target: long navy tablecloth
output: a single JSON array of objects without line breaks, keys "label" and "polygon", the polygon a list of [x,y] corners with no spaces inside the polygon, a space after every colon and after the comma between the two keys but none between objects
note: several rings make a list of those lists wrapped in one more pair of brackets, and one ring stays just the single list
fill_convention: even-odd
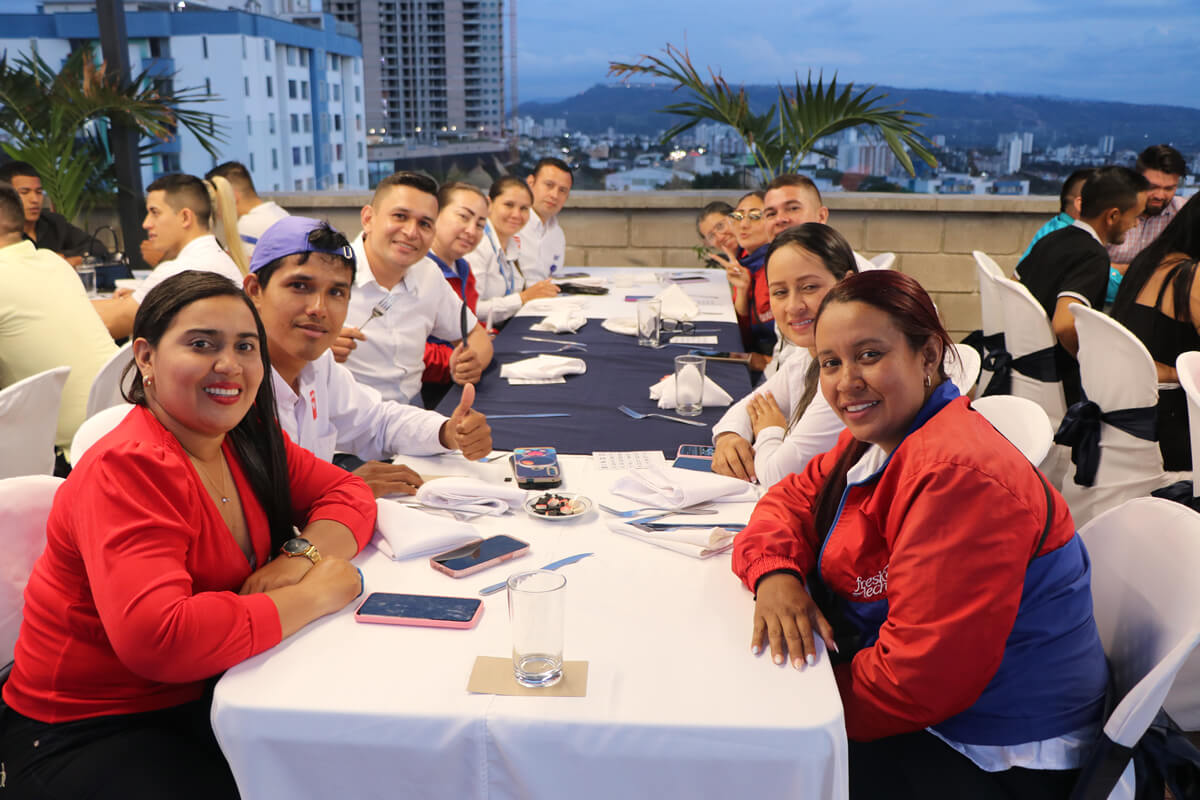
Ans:
[{"label": "long navy tablecloth", "polygon": [[[700,416],[688,418],[706,423],[707,429],[654,418],[635,420],[616,410],[622,404],[637,411],[663,413],[649,397],[649,387],[673,371],[673,357],[688,352],[688,347],[670,346],[659,349],[638,347],[634,337],[604,330],[599,319],[592,318],[575,334],[556,334],[530,331],[539,317],[516,317],[494,339],[495,357],[477,386],[475,408],[487,415],[566,411],[568,418],[490,420],[496,450],[530,446],[555,446],[561,453],[586,454],[596,451],[661,450],[671,459],[680,444],[711,444],[711,428],[727,408],[706,407]],[[566,376],[566,384],[511,386],[499,376],[499,365],[533,357],[519,350],[555,350],[554,345],[523,340],[524,335],[588,344],[587,352],[570,350],[555,354],[583,358],[587,365],[586,374]],[[743,364],[708,361],[707,374],[736,400],[751,391],[750,373]],[[696,328],[718,330],[718,350],[740,351],[742,347],[737,324],[700,321]],[[436,409],[443,414],[450,415],[461,398],[461,387],[454,386]]]}]

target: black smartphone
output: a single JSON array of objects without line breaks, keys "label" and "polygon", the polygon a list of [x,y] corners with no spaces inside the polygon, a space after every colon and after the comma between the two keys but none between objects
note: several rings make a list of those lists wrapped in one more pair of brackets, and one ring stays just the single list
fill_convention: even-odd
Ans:
[{"label": "black smartphone", "polygon": [[527,489],[554,488],[560,486],[562,481],[561,471],[558,463],[556,449],[551,447],[514,448],[511,463],[518,487]]}]

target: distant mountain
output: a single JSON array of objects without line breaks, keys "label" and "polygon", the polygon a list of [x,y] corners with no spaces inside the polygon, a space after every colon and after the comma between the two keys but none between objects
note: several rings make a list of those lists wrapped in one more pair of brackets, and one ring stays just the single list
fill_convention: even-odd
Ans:
[{"label": "distant mountain", "polygon": [[[1186,153],[1200,150],[1200,108],[1067,99],[1055,97],[962,92],[877,86],[877,90],[888,95],[887,102],[903,103],[907,108],[932,114],[921,132],[929,136],[945,134],[949,146],[966,147],[977,146],[994,147],[999,133],[1032,131],[1035,149],[1064,144],[1096,144],[1101,136],[1114,135],[1116,149],[1141,149],[1149,144],[1169,142]],[[620,132],[652,135],[669,127],[680,118],[656,110],[685,99],[684,93],[654,85],[596,85],[580,94],[557,102],[528,102],[520,105],[520,114],[537,118],[566,118],[570,129],[599,134],[611,127]],[[752,106],[757,111],[765,111],[776,98],[775,86],[747,86]]]}]

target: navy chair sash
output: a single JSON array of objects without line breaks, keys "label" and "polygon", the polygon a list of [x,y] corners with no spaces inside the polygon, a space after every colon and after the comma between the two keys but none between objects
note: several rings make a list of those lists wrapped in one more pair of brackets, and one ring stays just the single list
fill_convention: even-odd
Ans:
[{"label": "navy chair sash", "polygon": [[1074,480],[1077,485],[1089,487],[1094,485],[1100,459],[1100,425],[1105,423],[1140,439],[1152,442],[1157,441],[1157,406],[1102,412],[1097,404],[1086,399],[1071,406],[1067,411],[1054,437],[1055,443],[1070,446],[1072,450],[1072,461],[1076,466]]},{"label": "navy chair sash", "polygon": [[1032,379],[1047,383],[1053,383],[1059,380],[1054,347],[1049,347],[1015,358],[1002,345],[997,349],[988,351],[983,360],[982,368],[993,373],[992,377],[984,391],[983,396],[1011,394],[1012,376],[1013,370]]}]

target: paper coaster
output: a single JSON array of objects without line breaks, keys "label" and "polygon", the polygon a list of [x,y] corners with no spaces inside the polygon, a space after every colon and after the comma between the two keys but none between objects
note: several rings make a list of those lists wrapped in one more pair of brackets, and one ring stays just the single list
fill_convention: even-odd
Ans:
[{"label": "paper coaster", "polygon": [[511,696],[586,697],[588,669],[588,661],[564,661],[563,678],[553,686],[541,688],[525,687],[516,682],[513,672],[513,662],[511,657],[494,657],[478,656],[475,662],[467,686],[468,692]]}]

